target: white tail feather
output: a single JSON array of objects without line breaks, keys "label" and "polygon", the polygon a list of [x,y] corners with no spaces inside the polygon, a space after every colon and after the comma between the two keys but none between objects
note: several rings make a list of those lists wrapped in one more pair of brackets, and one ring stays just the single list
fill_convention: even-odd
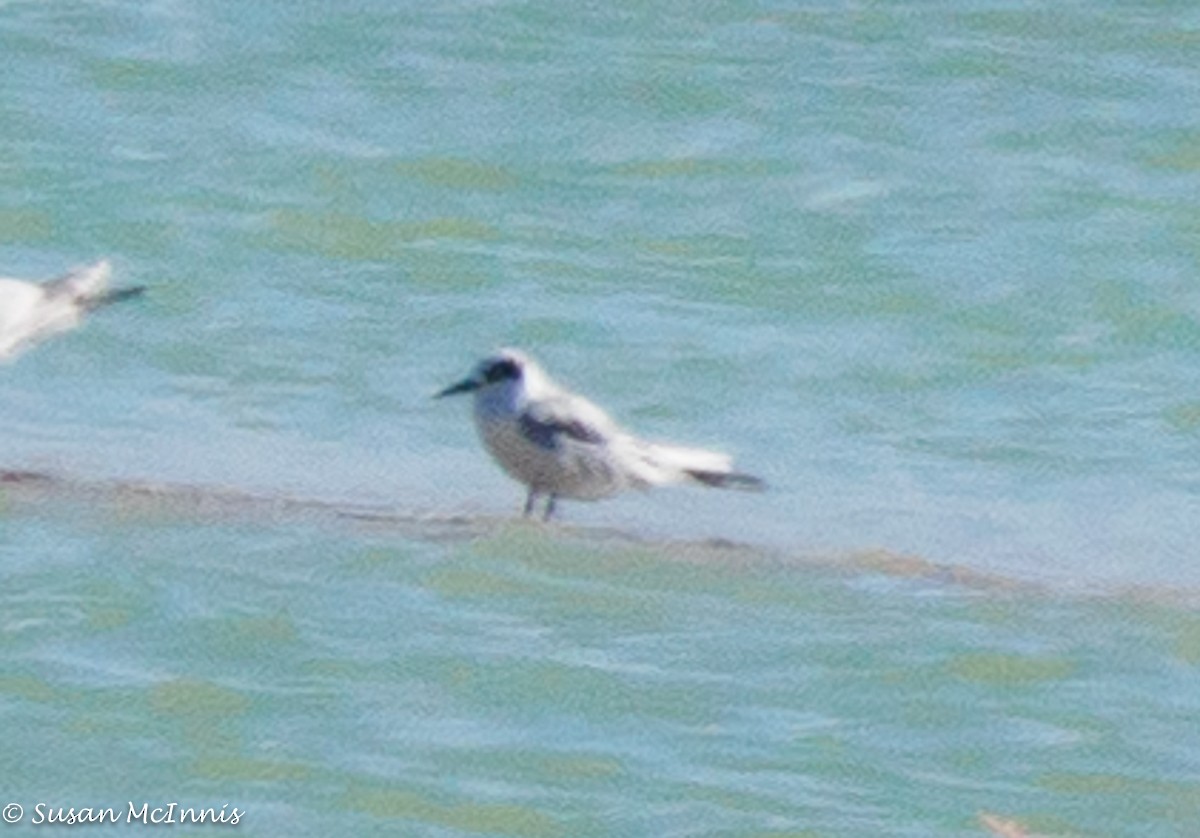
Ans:
[{"label": "white tail feather", "polygon": [[732,458],[725,454],[707,450],[655,444],[650,444],[649,449],[649,457],[661,467],[682,473],[697,471],[725,473],[732,469]]},{"label": "white tail feather", "polygon": [[639,440],[630,440],[634,447],[631,456],[627,458],[630,470],[637,481],[652,486],[684,482],[693,479],[692,472],[717,473],[728,473],[732,463],[728,456],[717,452],[652,443]]},{"label": "white tail feather", "polygon": [[754,491],[761,491],[766,485],[759,477],[734,471],[731,457],[723,453],[706,450],[648,443],[644,443],[642,461],[646,467],[638,475],[650,485],[693,481],[710,487]]},{"label": "white tail feather", "polygon": [[85,302],[101,298],[107,289],[111,273],[111,264],[105,259],[90,265],[74,269],[64,276],[47,283],[44,287],[50,297],[64,297],[79,302]]}]

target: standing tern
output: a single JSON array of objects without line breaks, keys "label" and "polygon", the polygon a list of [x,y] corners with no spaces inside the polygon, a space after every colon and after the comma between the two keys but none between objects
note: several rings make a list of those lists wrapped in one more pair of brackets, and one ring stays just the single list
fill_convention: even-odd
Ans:
[{"label": "standing tern", "polygon": [[586,500],[600,499],[628,490],[690,481],[712,487],[761,491],[765,485],[759,478],[732,470],[731,457],[721,453],[644,441],[623,430],[598,406],[556,384],[531,357],[517,350],[504,349],[479,362],[470,376],[438,393],[437,398],[469,392],[474,393],[474,419],[483,444],[501,467],[529,489],[523,513],[531,516],[538,497],[547,496],[544,516],[547,521],[554,514],[558,497]]},{"label": "standing tern", "polygon": [[53,335],[73,329],[81,323],[85,315],[96,309],[143,293],[145,288],[141,286],[112,290],[107,287],[111,272],[110,262],[103,260],[91,265],[75,269],[63,276],[41,283],[9,278],[0,278],[0,360],[11,359],[28,347]]}]

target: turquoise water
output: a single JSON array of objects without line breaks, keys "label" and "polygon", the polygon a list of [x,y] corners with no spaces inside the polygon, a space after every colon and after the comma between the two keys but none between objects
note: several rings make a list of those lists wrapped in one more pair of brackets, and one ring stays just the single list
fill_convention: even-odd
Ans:
[{"label": "turquoise water", "polygon": [[[0,3],[0,273],[39,277],[100,256],[152,293],[6,366],[0,376],[0,467],[58,474],[47,487],[6,486],[0,540],[0,792],[23,804],[122,806],[130,799],[241,806],[245,834],[758,835],[981,835],[981,811],[1054,835],[1183,835],[1200,820],[1198,537],[1200,533],[1200,117],[1200,13],[1186,3],[635,4],[447,3],[31,2]],[[677,490],[563,507],[567,527],[548,531],[512,523],[523,496],[479,450],[464,405],[429,399],[491,348],[518,344],[643,434],[726,449],[773,486],[765,496]],[[143,481],[197,488],[164,498],[127,491]]]}]

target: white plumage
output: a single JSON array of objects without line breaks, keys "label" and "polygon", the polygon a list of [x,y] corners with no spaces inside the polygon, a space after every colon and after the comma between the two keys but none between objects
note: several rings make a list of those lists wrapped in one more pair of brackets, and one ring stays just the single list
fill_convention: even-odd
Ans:
[{"label": "white plumage", "polygon": [[529,488],[524,514],[530,515],[538,496],[548,496],[545,518],[553,514],[557,497],[596,500],[630,489],[643,489],[666,484],[692,482],[721,488],[762,489],[764,484],[758,478],[733,471],[731,458],[722,453],[645,441],[621,429],[599,406],[555,384],[536,362],[521,351],[506,349],[480,362],[470,377],[442,391],[439,396],[470,392],[474,393],[474,417],[480,437],[492,456],[508,474]]},{"label": "white plumage", "polygon": [[78,326],[88,312],[102,306],[140,294],[145,288],[136,287],[113,291],[109,290],[111,267],[108,261],[102,260],[91,265],[76,269],[61,277],[41,283],[11,278],[0,278],[0,360],[11,359],[35,343]]}]

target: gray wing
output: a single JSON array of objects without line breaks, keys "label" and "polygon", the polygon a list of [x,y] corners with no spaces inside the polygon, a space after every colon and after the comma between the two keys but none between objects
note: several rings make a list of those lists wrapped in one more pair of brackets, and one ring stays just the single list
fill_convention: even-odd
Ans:
[{"label": "gray wing", "polygon": [[610,418],[599,408],[582,398],[565,396],[543,400],[529,406],[521,415],[519,421],[521,432],[528,439],[540,447],[550,450],[556,450],[567,444],[602,445],[611,439],[618,430]]}]

